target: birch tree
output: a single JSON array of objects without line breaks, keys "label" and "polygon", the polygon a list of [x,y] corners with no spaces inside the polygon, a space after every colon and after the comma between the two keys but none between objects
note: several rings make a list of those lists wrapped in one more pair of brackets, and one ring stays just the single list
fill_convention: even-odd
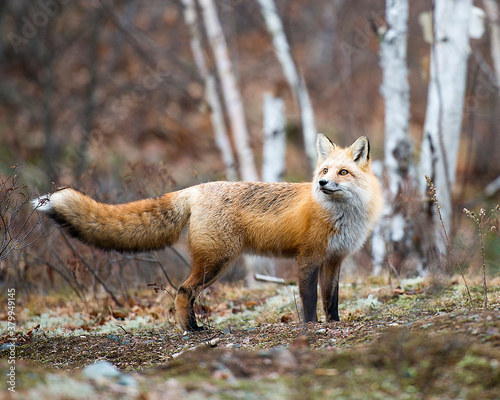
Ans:
[{"label": "birch tree", "polygon": [[[381,44],[381,65],[383,73],[383,79],[381,90],[385,103],[385,142],[384,164],[388,185],[388,197],[386,201],[386,237],[394,248],[396,243],[404,246],[405,239],[408,233],[404,212],[397,205],[398,197],[402,191],[404,182],[411,176],[411,166],[412,148],[408,130],[410,114],[408,72],[406,56],[407,52],[408,0],[386,0],[386,21],[388,26],[383,28]],[[375,240],[372,242],[382,248],[373,248],[374,254],[378,255],[375,261],[375,273],[380,269],[381,257],[383,253],[384,240]],[[399,250],[404,252],[404,248]]]},{"label": "birch tree", "polygon": [[[434,6],[432,17],[432,38],[430,68],[430,80],[428,92],[428,98],[419,170],[419,183],[423,193],[427,193],[427,186],[424,176],[429,175],[436,186],[444,227],[450,231],[452,213],[451,204],[452,191],[455,183],[458,150],[461,128],[466,82],[467,61],[469,53],[469,19],[472,7],[472,0],[436,0]],[[440,253],[444,254],[446,250],[446,243],[441,234],[437,236],[441,238],[437,243]]]},{"label": "birch tree", "polygon": [[[270,93],[264,93],[263,110],[263,132],[264,138],[263,153],[262,178],[264,182],[281,182],[285,169],[286,141],[285,120],[285,108],[283,99],[276,97]],[[272,276],[276,275],[276,266],[272,259],[258,258],[252,260],[254,264],[249,263],[247,270],[252,276],[247,276],[247,282],[251,284],[256,283],[257,277],[256,271],[264,272]],[[264,279],[269,280],[269,276],[260,275],[260,280]]]},{"label": "birch tree", "polygon": [[385,145],[384,162],[388,180],[389,189],[392,196],[396,196],[401,189],[402,180],[408,173],[408,151],[404,150],[409,146],[409,135],[408,137],[410,107],[409,98],[408,68],[406,59],[407,43],[408,0],[386,0],[386,17],[388,28],[381,39],[381,63],[383,74],[383,81],[381,90],[385,103]]},{"label": "birch tree", "polygon": [[237,173],[235,167],[235,161],[233,152],[226,128],[224,118],[223,110],[219,95],[217,91],[215,77],[208,69],[205,53],[203,51],[201,43],[201,34],[194,0],[181,0],[184,7],[184,18],[190,32],[190,44],[196,66],[200,75],[205,83],[205,97],[209,106],[212,125],[214,130],[215,142],[221,153],[226,172],[226,178],[232,182],[238,179]]},{"label": "birch tree", "polygon": [[249,139],[249,135],[246,123],[242,98],[236,82],[232,64],[229,55],[225,38],[219,20],[216,7],[213,0],[198,0],[201,7],[208,40],[213,51],[215,63],[221,85],[224,102],[231,128],[234,142],[238,156],[239,166],[242,179],[248,181],[258,181],[258,175]]},{"label": "birch tree", "polygon": [[[493,62],[496,80],[496,85],[499,91],[500,89],[500,18],[498,1],[494,0],[483,0],[483,3],[490,26],[490,51]],[[500,176],[493,181],[489,183],[485,189],[485,194],[490,197],[500,189]]]},{"label": "birch tree", "polygon": [[312,169],[316,164],[316,139],[317,133],[312,105],[310,99],[304,80],[299,74],[295,63],[292,57],[289,44],[284,31],[282,22],[275,5],[274,0],[258,0],[266,25],[268,31],[272,38],[277,57],[283,69],[286,78],[291,88],[300,110],[305,150]]},{"label": "birch tree", "polygon": [[285,126],[284,102],[281,98],[275,97],[270,93],[264,93],[263,118],[263,127],[264,141],[263,154],[262,177],[264,182],[281,182],[285,169],[286,137]]},{"label": "birch tree", "polygon": [[483,0],[485,11],[490,24],[490,50],[493,62],[495,72],[496,80],[496,84],[500,90],[500,17],[499,12],[498,1],[494,0]]}]

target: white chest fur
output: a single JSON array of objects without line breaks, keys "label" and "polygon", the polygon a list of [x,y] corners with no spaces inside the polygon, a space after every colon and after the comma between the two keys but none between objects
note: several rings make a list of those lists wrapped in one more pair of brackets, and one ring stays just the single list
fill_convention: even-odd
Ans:
[{"label": "white chest fur", "polygon": [[365,208],[353,205],[347,202],[344,202],[335,204],[332,220],[336,233],[329,238],[328,247],[328,251],[338,255],[344,256],[360,249],[366,240],[368,236],[370,229],[369,219]]}]

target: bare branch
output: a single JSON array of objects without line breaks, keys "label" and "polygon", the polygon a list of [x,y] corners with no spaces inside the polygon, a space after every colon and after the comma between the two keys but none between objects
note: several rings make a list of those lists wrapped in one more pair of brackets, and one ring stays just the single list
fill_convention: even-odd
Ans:
[{"label": "bare branch", "polygon": [[87,268],[94,276],[97,280],[103,287],[105,290],[112,298],[118,306],[123,307],[123,305],[116,297],[114,293],[110,290],[102,279],[82,255],[73,245],[61,229],[61,234],[72,251],[74,252]]},{"label": "bare branch", "polygon": [[19,175],[16,174],[17,166],[13,166],[10,173],[6,178],[0,177],[0,261],[6,259],[12,252],[21,250],[32,244],[41,237],[44,236],[44,231],[32,236],[38,228],[43,217],[36,210],[37,206],[26,213],[26,207],[30,203],[32,196],[28,190],[27,186],[19,183]]}]

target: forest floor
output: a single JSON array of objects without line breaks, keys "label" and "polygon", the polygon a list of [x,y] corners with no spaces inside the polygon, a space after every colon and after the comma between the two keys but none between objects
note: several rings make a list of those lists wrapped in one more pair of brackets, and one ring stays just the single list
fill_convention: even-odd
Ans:
[{"label": "forest floor", "polygon": [[[31,399],[307,399],[456,399],[500,399],[500,278],[489,281],[488,306],[484,308],[482,287],[479,281],[468,282],[475,307],[470,307],[462,278],[443,282],[405,281],[402,286],[393,287],[380,280],[360,285],[341,285],[340,322],[303,324],[298,321],[298,287],[265,285],[255,289],[217,284],[198,300],[198,313],[208,330],[202,333],[183,333],[173,322],[171,298],[163,292],[128,297],[126,306],[117,307],[106,299],[81,300],[62,295],[40,297],[32,296],[22,301],[20,292],[16,296],[16,330],[14,336],[9,336],[7,306],[1,310],[0,363],[2,372],[0,398]],[[15,392],[7,389],[14,386]]]}]

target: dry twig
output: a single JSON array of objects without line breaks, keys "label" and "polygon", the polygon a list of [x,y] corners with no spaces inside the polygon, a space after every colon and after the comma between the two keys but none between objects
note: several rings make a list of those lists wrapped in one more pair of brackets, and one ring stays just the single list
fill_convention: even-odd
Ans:
[{"label": "dry twig", "polygon": [[470,291],[466,280],[464,274],[462,267],[456,259],[453,248],[446,230],[440,210],[441,208],[437,194],[436,189],[429,175],[425,175],[431,199],[435,205],[436,211],[440,220],[442,229],[446,240],[448,251],[452,261],[456,264],[459,270],[464,282],[469,300],[470,308],[473,309],[474,307]]}]

